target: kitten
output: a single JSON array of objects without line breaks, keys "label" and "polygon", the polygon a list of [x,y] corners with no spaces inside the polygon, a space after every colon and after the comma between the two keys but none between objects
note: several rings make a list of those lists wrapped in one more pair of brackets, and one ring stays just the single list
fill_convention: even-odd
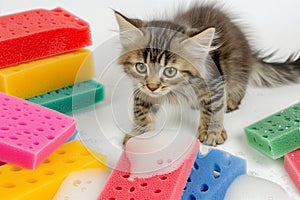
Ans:
[{"label": "kitten", "polygon": [[292,56],[284,63],[268,63],[258,56],[251,48],[243,32],[227,15],[214,5],[195,5],[188,10],[177,13],[171,20],[161,20],[143,21],[139,19],[130,19],[115,10],[115,14],[120,30],[120,40],[123,48],[123,52],[118,62],[123,65],[125,73],[132,77],[137,87],[134,94],[134,121],[132,133],[124,137],[124,145],[130,137],[132,137],[153,129],[154,125],[153,120],[161,102],[176,98],[181,93],[188,101],[192,98],[184,92],[192,88],[197,101],[196,107],[200,110],[201,117],[198,131],[200,141],[207,145],[213,146],[224,143],[227,138],[227,134],[223,126],[224,113],[236,110],[245,94],[247,84],[251,82],[259,86],[276,86],[288,83],[300,83],[300,58],[292,62]]}]

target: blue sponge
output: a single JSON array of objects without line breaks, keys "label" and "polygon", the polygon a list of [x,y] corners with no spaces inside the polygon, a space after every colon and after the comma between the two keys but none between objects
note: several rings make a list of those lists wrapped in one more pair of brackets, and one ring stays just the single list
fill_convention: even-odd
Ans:
[{"label": "blue sponge", "polygon": [[239,176],[246,173],[246,161],[240,158],[234,156],[226,152],[217,149],[213,149],[206,155],[201,155],[199,152],[189,177],[186,184],[181,200],[195,200],[199,199],[204,200],[223,200],[225,196],[227,190],[231,183]]}]

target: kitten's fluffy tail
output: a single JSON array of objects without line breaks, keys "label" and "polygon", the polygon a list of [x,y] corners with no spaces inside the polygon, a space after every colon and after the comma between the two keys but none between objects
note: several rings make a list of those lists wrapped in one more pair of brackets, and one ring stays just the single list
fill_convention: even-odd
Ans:
[{"label": "kitten's fluffy tail", "polygon": [[262,87],[271,87],[278,86],[291,83],[300,83],[300,58],[294,59],[296,57],[293,55],[286,60],[286,61],[281,63],[277,62],[269,62],[263,61],[268,58],[270,57],[267,57],[262,59],[258,59],[255,63],[254,68],[251,74],[250,79],[250,84]]}]

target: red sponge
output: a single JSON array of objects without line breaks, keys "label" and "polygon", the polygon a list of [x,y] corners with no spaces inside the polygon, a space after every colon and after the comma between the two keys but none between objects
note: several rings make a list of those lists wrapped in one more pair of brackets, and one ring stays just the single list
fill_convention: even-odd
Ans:
[{"label": "red sponge", "polygon": [[298,149],[289,153],[284,156],[284,166],[286,170],[290,177],[293,181],[298,190],[300,191],[300,149]]},{"label": "red sponge", "polygon": [[91,45],[91,38],[90,29],[88,23],[61,8],[57,8],[53,10],[48,10],[40,9],[22,12],[20,13],[3,16],[0,17],[0,68],[18,64],[67,52]]},{"label": "red sponge", "polygon": [[99,200],[140,200],[144,199],[151,200],[173,200],[180,199],[183,192],[184,187],[197,153],[199,149],[199,141],[195,141],[191,147],[190,153],[186,155],[184,160],[180,167],[176,169],[165,174],[156,175],[146,178],[140,178],[136,177],[133,179],[131,178],[130,167],[131,164],[129,160],[126,155],[126,151],[124,151],[119,161],[118,161],[116,169],[113,170],[107,182],[98,199]]}]

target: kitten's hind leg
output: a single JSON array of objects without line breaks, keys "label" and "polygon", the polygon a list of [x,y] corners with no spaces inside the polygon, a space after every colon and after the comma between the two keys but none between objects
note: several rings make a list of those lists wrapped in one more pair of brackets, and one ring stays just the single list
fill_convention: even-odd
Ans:
[{"label": "kitten's hind leg", "polygon": [[142,96],[142,94],[136,93],[134,97],[133,118],[133,126],[132,130],[130,134],[126,134],[123,140],[123,145],[125,145],[129,139],[135,136],[140,135],[148,131],[153,130],[154,126],[154,119],[155,115],[158,110],[158,106],[150,102],[152,101],[147,100],[147,98]]},{"label": "kitten's hind leg", "polygon": [[247,82],[243,81],[245,82],[240,81],[240,82],[234,84],[230,84],[230,82],[227,86],[227,108],[226,112],[228,113],[234,111],[238,109],[240,104],[242,100],[245,95],[246,88],[247,86]]}]

